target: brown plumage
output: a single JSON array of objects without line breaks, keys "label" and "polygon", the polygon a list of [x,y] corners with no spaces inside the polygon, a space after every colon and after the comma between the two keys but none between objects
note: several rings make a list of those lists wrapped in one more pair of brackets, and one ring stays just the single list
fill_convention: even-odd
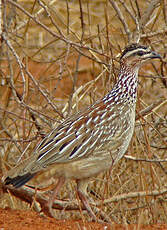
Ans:
[{"label": "brown plumage", "polygon": [[76,180],[79,197],[92,217],[96,220],[96,217],[89,204],[87,198],[88,197],[87,190],[88,181],[94,176],[108,169],[122,158],[126,151],[133,134],[135,121],[136,93],[137,89],[138,73],[139,67],[147,60],[155,58],[160,58],[160,55],[152,51],[143,45],[133,44],[125,48],[120,59],[120,68],[118,80],[113,89],[103,98],[83,111],[65,120],[59,126],[46,136],[36,148],[34,154],[11,170],[3,178],[4,183],[7,185],[11,184],[17,188],[23,185],[40,172],[52,168],[54,177],[59,179],[57,185],[49,201],[49,208],[52,213],[52,205],[56,196],[64,182],[67,178]]}]

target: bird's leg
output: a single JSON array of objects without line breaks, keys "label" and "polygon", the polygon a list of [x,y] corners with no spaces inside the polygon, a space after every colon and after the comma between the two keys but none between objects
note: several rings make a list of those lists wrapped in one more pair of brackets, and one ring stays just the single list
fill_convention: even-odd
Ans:
[{"label": "bird's leg", "polygon": [[47,206],[48,206],[49,215],[52,217],[56,217],[55,216],[53,212],[52,206],[53,206],[54,201],[56,198],[61,188],[65,182],[65,178],[64,177],[60,177],[59,179],[58,177],[58,181],[52,194],[50,195]]},{"label": "bird's leg", "polygon": [[97,218],[92,209],[90,206],[87,192],[88,183],[89,179],[83,179],[81,180],[77,180],[77,189],[78,195],[81,201],[85,207],[89,214],[93,219],[94,220],[95,220],[96,222]]},{"label": "bird's leg", "polygon": [[[81,201],[85,207],[88,212],[88,214],[92,217],[94,221],[98,222],[102,222],[104,221],[110,223],[111,223],[111,219],[107,214],[97,207],[93,206],[93,211],[92,208],[90,206],[89,201],[91,201],[91,200],[88,195],[87,192],[88,183],[90,179],[83,179],[81,180],[77,180],[77,189],[78,195]],[[98,219],[95,214],[95,213],[97,213],[99,214],[99,215],[102,219],[103,220]],[[94,213],[94,210],[96,212]]]}]

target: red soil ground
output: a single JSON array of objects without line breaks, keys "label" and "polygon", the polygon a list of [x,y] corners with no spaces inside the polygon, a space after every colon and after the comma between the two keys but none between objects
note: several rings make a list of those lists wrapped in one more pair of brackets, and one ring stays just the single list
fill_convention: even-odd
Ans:
[{"label": "red soil ground", "polygon": [[32,211],[14,210],[12,210],[8,208],[4,209],[0,209],[0,230],[33,230],[39,230],[43,229],[48,230],[54,229],[55,230],[121,230],[132,230],[136,229],[141,230],[163,230],[167,229],[167,225],[160,224],[148,226],[142,226],[128,225],[126,226],[114,224],[110,225],[97,223],[85,223],[81,220],[72,221],[68,220],[56,220],[52,218],[47,217],[43,217],[36,213]]}]

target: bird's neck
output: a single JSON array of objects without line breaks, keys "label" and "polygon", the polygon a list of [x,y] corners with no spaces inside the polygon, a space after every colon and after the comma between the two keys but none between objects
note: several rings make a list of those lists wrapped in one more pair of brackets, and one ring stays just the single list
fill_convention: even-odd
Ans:
[{"label": "bird's neck", "polygon": [[117,103],[127,102],[133,104],[135,104],[136,103],[137,93],[138,73],[138,68],[132,70],[132,69],[127,66],[121,66],[121,68],[118,76],[118,80],[117,82],[111,91],[107,96],[108,100],[112,99],[111,100]]}]

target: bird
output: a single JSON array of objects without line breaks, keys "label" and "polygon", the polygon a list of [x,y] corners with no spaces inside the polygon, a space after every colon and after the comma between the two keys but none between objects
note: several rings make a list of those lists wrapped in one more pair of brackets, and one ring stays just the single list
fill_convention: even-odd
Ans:
[{"label": "bird", "polygon": [[61,188],[67,179],[75,180],[77,184],[77,188],[78,196],[86,209],[92,218],[96,220],[96,216],[92,209],[89,201],[88,188],[89,181],[100,173],[110,169],[114,165],[122,158],[127,150],[133,134],[135,123],[135,112],[137,97],[138,73],[140,67],[148,60],[157,58],[161,59],[160,55],[146,46],[137,43],[133,43],[126,46],[120,56],[120,67],[115,85],[102,99],[97,100],[94,104],[64,120],[41,141],[35,148],[30,157],[24,160],[10,170],[3,176],[2,181],[5,186],[11,186],[18,188],[24,185],[34,177],[47,170],[52,169],[54,178],[57,179],[57,183],[48,200],[48,209],[53,216],[52,206]]}]

